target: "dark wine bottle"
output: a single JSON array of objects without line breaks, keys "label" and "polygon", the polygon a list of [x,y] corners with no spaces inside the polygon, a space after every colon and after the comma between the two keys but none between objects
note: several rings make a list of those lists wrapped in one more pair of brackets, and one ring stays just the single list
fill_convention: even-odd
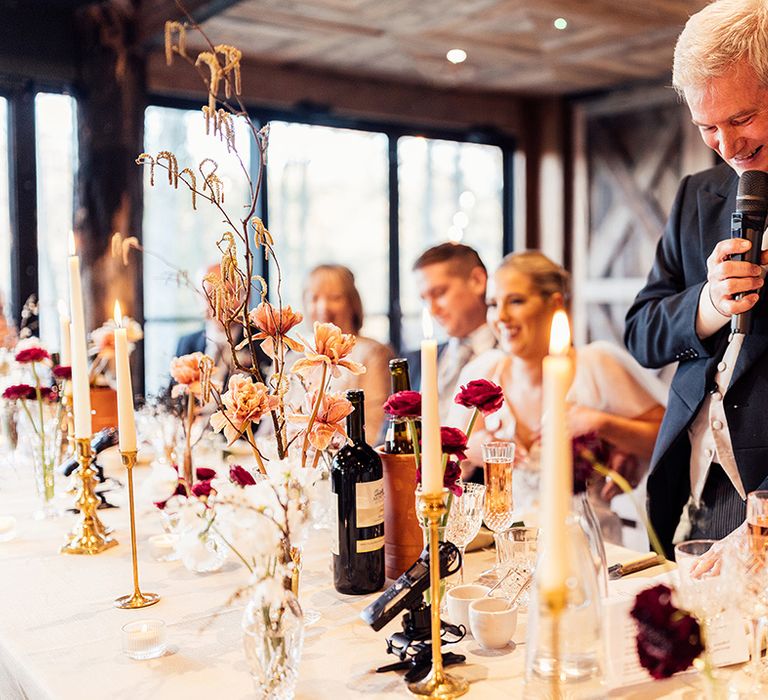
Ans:
[{"label": "dark wine bottle", "polygon": [[346,391],[346,398],[352,403],[354,410],[347,418],[347,431],[350,442],[339,450],[334,458],[331,471],[332,507],[335,516],[332,531],[331,549],[333,557],[334,585],[337,591],[346,594],[368,594],[379,590],[384,584],[384,493],[382,464],[378,454],[365,442],[364,421],[364,392],[359,390]]},{"label": "dark wine bottle", "polygon": [[[383,451],[390,454],[413,454],[413,445],[406,419],[393,416],[389,416],[386,432]],[[391,376],[391,394],[411,389],[408,364],[408,360],[404,358],[396,358],[389,361],[389,368]]]}]

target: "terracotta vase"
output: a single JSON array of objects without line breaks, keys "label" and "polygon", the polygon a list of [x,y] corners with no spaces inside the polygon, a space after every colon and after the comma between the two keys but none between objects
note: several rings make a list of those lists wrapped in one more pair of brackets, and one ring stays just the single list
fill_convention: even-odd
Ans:
[{"label": "terracotta vase", "polygon": [[416,469],[413,455],[385,454],[379,446],[376,450],[382,460],[385,498],[384,503],[385,527],[385,576],[389,579],[395,580],[418,559],[423,547],[422,531],[420,527],[415,507]]},{"label": "terracotta vase", "polygon": [[90,393],[92,413],[92,432],[95,433],[105,428],[113,427],[117,427],[118,423],[117,412],[117,398],[116,391],[109,387],[100,387],[91,387]]}]

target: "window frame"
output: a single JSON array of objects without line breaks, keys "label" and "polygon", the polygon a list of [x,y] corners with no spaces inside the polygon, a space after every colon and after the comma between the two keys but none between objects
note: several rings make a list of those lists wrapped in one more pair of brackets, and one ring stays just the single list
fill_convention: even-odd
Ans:
[{"label": "window frame", "polygon": [[[466,143],[475,143],[499,147],[502,153],[502,256],[514,249],[514,175],[513,158],[517,142],[514,137],[499,133],[495,128],[452,129],[347,117],[332,113],[323,105],[303,104],[293,109],[279,109],[250,104],[246,104],[250,117],[257,126],[274,121],[347,129],[385,134],[388,140],[389,234],[388,309],[390,343],[397,352],[402,351],[402,315],[400,305],[400,273],[399,268],[400,246],[398,156],[398,139],[404,136],[415,136]],[[200,101],[150,93],[145,105],[199,111]],[[262,181],[258,214],[268,228],[269,224],[267,176]],[[260,256],[260,268],[256,271],[269,282],[269,267]],[[255,170],[255,159],[251,158],[251,167]]]}]

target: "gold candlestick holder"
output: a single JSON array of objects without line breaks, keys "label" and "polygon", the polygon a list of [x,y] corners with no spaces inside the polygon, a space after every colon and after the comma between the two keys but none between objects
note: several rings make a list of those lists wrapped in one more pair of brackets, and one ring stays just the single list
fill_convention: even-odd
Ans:
[{"label": "gold candlestick holder", "polygon": [[142,593],[139,586],[135,522],[135,514],[133,480],[133,468],[136,462],[137,450],[131,451],[121,451],[121,460],[127,471],[128,488],[130,519],[131,548],[132,552],[133,579],[134,589],[133,593],[115,599],[114,604],[117,608],[128,609],[142,608],[150,606],[160,601],[160,596],[155,593]]},{"label": "gold candlestick holder", "polygon": [[75,451],[79,466],[78,472],[81,483],[75,504],[80,512],[78,523],[70,534],[70,540],[60,548],[61,553],[90,555],[97,554],[118,544],[116,540],[110,536],[107,530],[99,518],[97,512],[99,501],[94,491],[95,473],[92,467],[93,456],[90,442],[90,438],[74,438]]},{"label": "gold candlestick holder", "polygon": [[445,499],[448,490],[444,489],[441,493],[431,494],[420,493],[418,499],[418,510],[420,516],[428,521],[429,539],[429,556],[430,570],[432,669],[424,680],[408,684],[408,689],[413,695],[441,700],[448,700],[459,697],[468,692],[469,686],[467,680],[444,673],[441,644],[440,595],[440,565],[438,524],[447,511]]}]

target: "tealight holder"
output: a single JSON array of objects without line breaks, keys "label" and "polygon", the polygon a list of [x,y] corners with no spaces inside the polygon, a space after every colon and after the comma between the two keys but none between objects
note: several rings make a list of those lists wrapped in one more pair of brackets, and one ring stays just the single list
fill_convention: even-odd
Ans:
[{"label": "tealight holder", "polygon": [[0,516],[0,542],[5,542],[13,540],[17,534],[17,522],[15,517],[11,516]]},{"label": "tealight holder", "polygon": [[141,660],[156,658],[162,656],[166,650],[166,630],[164,621],[157,619],[149,619],[136,621],[125,624],[122,628],[122,642],[123,652],[132,659]]},{"label": "tealight holder", "polygon": [[168,562],[178,560],[179,556],[176,550],[176,545],[179,540],[179,535],[172,533],[164,533],[150,536],[147,541],[149,546],[150,553],[154,560],[164,562]]}]

